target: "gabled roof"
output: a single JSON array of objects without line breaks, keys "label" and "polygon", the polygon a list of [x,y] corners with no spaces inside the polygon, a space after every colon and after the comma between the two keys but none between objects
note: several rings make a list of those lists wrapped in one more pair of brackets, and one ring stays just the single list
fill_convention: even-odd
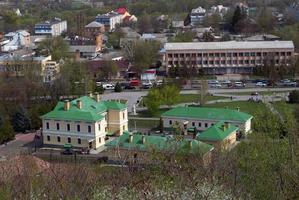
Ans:
[{"label": "gabled roof", "polygon": [[104,25],[96,21],[94,21],[85,26],[87,28],[97,28],[105,26]]},{"label": "gabled roof", "polygon": [[225,109],[214,108],[200,107],[176,107],[166,112],[161,115],[163,117],[173,117],[184,118],[201,119],[225,121],[236,121],[245,122],[253,117],[253,116],[250,115],[246,113],[235,110]]},{"label": "gabled roof", "polygon": [[[204,154],[212,150],[214,148],[210,145],[196,140],[193,140],[189,141],[185,139],[181,141],[176,141],[174,137],[152,136],[136,134],[133,134],[133,138],[131,143],[129,140],[130,134],[128,133],[124,133],[124,134],[110,142],[107,143],[106,146],[114,148],[117,147],[130,150],[136,149],[145,151],[148,150],[153,149],[161,151],[172,151],[185,152],[200,153]],[[145,141],[144,145],[143,143],[143,136],[145,140]],[[192,144],[191,147],[189,142],[193,143]]]},{"label": "gabled roof", "polygon": [[232,134],[234,134],[238,129],[237,127],[231,124],[227,123],[223,122],[225,121],[220,121],[211,127],[201,133],[198,133],[195,138],[201,141],[221,141],[223,140]]},{"label": "gabled roof", "polygon": [[[80,121],[95,122],[100,120],[104,118],[105,117],[101,114],[109,110],[122,110],[127,108],[127,106],[126,105],[119,102],[113,101],[106,101],[96,102],[93,98],[85,96],[84,96],[70,102],[70,109],[66,111],[65,109],[64,111],[64,102],[58,102],[58,103],[54,109],[54,110],[42,116],[43,119],[63,120]],[[81,100],[82,104],[82,109],[79,109],[76,105],[78,100]]]}]

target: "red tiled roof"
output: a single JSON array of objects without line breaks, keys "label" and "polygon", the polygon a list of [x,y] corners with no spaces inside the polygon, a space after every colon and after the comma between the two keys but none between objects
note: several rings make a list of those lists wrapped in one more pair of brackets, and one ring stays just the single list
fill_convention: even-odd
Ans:
[{"label": "red tiled roof", "polygon": [[127,12],[127,8],[123,7],[118,8],[116,11],[118,14],[125,14]]}]

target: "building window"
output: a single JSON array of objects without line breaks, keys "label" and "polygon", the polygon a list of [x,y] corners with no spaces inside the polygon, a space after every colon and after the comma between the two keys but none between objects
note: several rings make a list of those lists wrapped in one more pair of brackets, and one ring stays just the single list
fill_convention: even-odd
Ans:
[{"label": "building window", "polygon": [[60,124],[58,123],[56,123],[56,126],[57,130],[60,130]]},{"label": "building window", "polygon": [[47,141],[50,141],[50,136],[48,134],[47,139]]},{"label": "building window", "polygon": [[123,112],[123,119],[125,119],[125,112]]},{"label": "building window", "polygon": [[123,127],[123,131],[125,131],[125,124]]},{"label": "building window", "polygon": [[250,53],[248,52],[246,52],[245,55],[247,57],[249,57]]},{"label": "building window", "polygon": [[169,120],[169,124],[172,125],[172,120]]},{"label": "building window", "polygon": [[205,127],[208,127],[208,123],[205,123]]},{"label": "building window", "polygon": [[77,125],[77,132],[80,132],[80,125]]},{"label": "building window", "polygon": [[221,53],[221,57],[225,57],[227,55],[225,53]]},{"label": "building window", "polygon": [[239,57],[243,57],[244,54],[243,53],[239,53]]},{"label": "building window", "polygon": [[195,126],[195,122],[192,122],[192,126]]},{"label": "building window", "polygon": [[99,137],[99,143],[103,142],[101,141],[101,137]]},{"label": "building window", "polygon": [[227,57],[231,57],[232,55],[232,53],[227,53]]},{"label": "building window", "polygon": [[255,52],[251,52],[251,56],[254,57],[255,56]]},{"label": "building window", "polygon": [[88,129],[88,133],[91,133],[91,126],[89,124]]},{"label": "building window", "polygon": [[71,139],[72,138],[68,137],[68,143],[71,143]]},{"label": "building window", "polygon": [[70,124],[67,124],[67,131],[70,131]]},{"label": "building window", "polygon": [[49,123],[47,121],[46,125],[46,129],[49,129]]},{"label": "building window", "polygon": [[81,144],[81,140],[82,139],[78,138],[78,144]]},{"label": "building window", "polygon": [[57,142],[61,142],[61,140],[60,136],[57,136]]},{"label": "building window", "polygon": [[259,58],[261,56],[261,52],[258,52],[257,55]]},{"label": "building window", "polygon": [[198,124],[198,125],[200,128],[202,124],[201,123],[200,121]]},{"label": "building window", "polygon": [[209,57],[213,57],[215,55],[213,53],[209,53]]},{"label": "building window", "polygon": [[233,57],[237,57],[238,55],[238,53],[233,53]]}]

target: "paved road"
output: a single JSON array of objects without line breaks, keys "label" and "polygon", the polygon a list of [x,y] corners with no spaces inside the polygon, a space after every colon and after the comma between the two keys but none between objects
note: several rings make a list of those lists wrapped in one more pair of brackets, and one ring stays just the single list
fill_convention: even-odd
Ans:
[{"label": "paved road", "polygon": [[29,133],[27,134],[17,134],[15,138],[15,140],[11,141],[5,145],[1,145],[0,148],[0,156],[11,156],[19,154],[21,152],[28,152],[28,148],[34,148],[34,139],[35,133]]},{"label": "paved road", "polygon": [[[103,100],[120,99],[127,99],[128,101],[128,111],[132,113],[133,106],[142,96],[146,96],[148,92],[149,91],[143,90],[145,91],[126,91],[119,93],[111,92],[103,94],[102,97]],[[271,91],[275,92],[280,91],[286,91],[295,90],[293,89],[299,90],[299,88],[247,88],[243,89],[210,89],[209,92],[210,93],[215,95],[220,94],[236,94],[237,97],[237,93],[244,92],[256,92]],[[180,92],[182,93],[180,94],[198,94],[198,90],[184,90]],[[249,96],[238,96],[240,97],[236,100],[247,100],[251,97]],[[230,96],[232,95],[227,95]]]}]

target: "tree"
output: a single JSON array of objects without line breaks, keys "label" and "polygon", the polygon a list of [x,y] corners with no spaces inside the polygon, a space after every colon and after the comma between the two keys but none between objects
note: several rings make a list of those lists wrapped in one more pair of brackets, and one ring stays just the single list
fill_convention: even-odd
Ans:
[{"label": "tree", "polygon": [[122,92],[122,88],[119,82],[117,82],[114,89],[115,92]]},{"label": "tree", "polygon": [[110,33],[108,37],[108,43],[116,49],[120,49],[120,40],[123,36],[124,38],[124,34],[120,28],[117,28],[114,32]]},{"label": "tree", "polygon": [[11,123],[15,132],[25,132],[26,130],[30,130],[31,126],[31,122],[29,117],[24,107],[20,106],[19,106],[15,112],[11,117]]},{"label": "tree", "polygon": [[208,81],[206,80],[201,80],[201,87],[199,91],[200,97],[200,105],[202,106],[206,103],[208,91]]},{"label": "tree", "polygon": [[101,79],[111,80],[112,77],[117,75],[118,71],[118,67],[114,61],[106,60],[108,61],[104,61],[102,67],[101,65],[101,69],[100,74],[99,73]]},{"label": "tree", "polygon": [[245,12],[244,8],[243,8],[239,6],[237,6],[235,10],[233,15],[231,25],[232,23],[232,28],[233,32],[238,33],[242,30],[244,26],[245,26],[244,21],[247,17]]},{"label": "tree", "polygon": [[172,42],[192,42],[196,35],[194,32],[190,31],[185,31],[187,32],[179,33],[175,36],[175,37],[170,40]]},{"label": "tree", "polygon": [[39,54],[46,55],[51,55],[53,60],[59,61],[61,59],[66,58],[68,54],[69,46],[65,40],[61,37],[54,37],[52,38],[43,40],[39,45],[37,49],[37,53]]},{"label": "tree", "polygon": [[148,68],[155,63],[158,57],[158,52],[160,48],[160,43],[156,41],[137,41],[135,42],[130,42],[126,43],[125,48],[123,49],[125,56],[129,61],[133,63],[133,69],[139,74],[141,74],[144,70]]},{"label": "tree", "polygon": [[10,140],[14,138],[14,131],[12,126],[9,120],[5,120],[1,126],[0,127],[0,144],[1,144],[6,141]]},{"label": "tree", "polygon": [[176,85],[172,84],[173,85],[165,85],[161,88],[160,89],[161,96],[162,100],[162,103],[169,106],[170,107],[175,104],[178,103],[179,99],[180,90]]},{"label": "tree", "polygon": [[152,88],[149,92],[145,99],[145,104],[151,114],[154,115],[158,111],[160,106],[162,102],[162,100],[160,99],[162,99],[160,91],[158,88]]},{"label": "tree", "polygon": [[272,14],[271,10],[270,10],[265,7],[263,7],[260,12],[257,21],[257,23],[260,30],[265,33],[272,31],[274,27],[274,18]]},{"label": "tree", "polygon": [[205,42],[213,42],[214,41],[214,37],[212,33],[208,31],[207,31],[203,33],[202,40]]},{"label": "tree", "polygon": [[293,90],[295,91],[291,91],[288,97],[289,97],[289,103],[294,104],[298,104],[299,102],[299,91],[297,90]]},{"label": "tree", "polygon": [[140,17],[139,18],[137,24],[138,22],[137,26],[139,30],[139,32],[144,33],[149,33],[153,32],[153,28],[152,21],[151,17],[147,14],[144,15]]}]

